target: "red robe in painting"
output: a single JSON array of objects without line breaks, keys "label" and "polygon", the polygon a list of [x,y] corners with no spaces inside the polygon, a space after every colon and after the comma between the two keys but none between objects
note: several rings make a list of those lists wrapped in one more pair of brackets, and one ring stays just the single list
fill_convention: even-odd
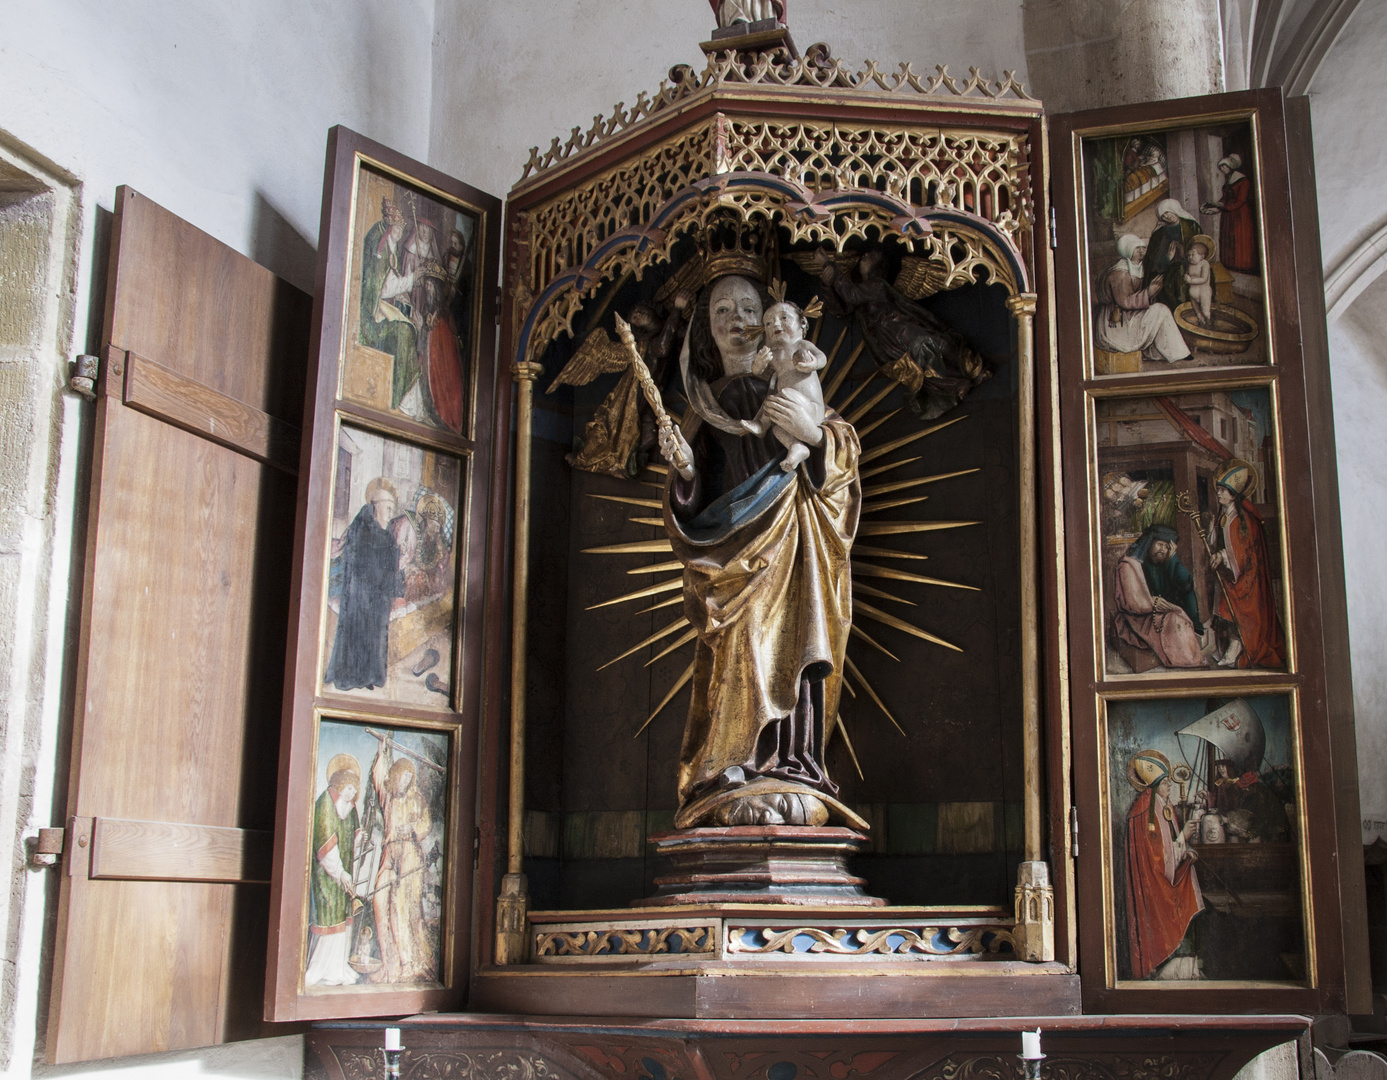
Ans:
[{"label": "red robe in painting", "polygon": [[[1176,842],[1182,822],[1166,800],[1159,799],[1151,787],[1139,793],[1128,812],[1126,850],[1126,896],[1131,978],[1143,980],[1169,959],[1181,944],[1192,919],[1203,909],[1202,897],[1191,860],[1179,857],[1184,848]],[[1151,814],[1152,799],[1158,801],[1155,815]]]},{"label": "red robe in painting", "polygon": [[433,410],[442,424],[456,434],[462,434],[464,388],[462,382],[463,367],[456,334],[451,323],[446,317],[441,316],[435,320],[429,335],[427,353],[427,373],[429,396]]},{"label": "red robe in painting", "polygon": [[1218,259],[1227,269],[1245,273],[1258,273],[1256,230],[1251,181],[1242,173],[1233,173],[1223,185],[1219,206],[1221,210]]},{"label": "red robe in painting", "polygon": [[1240,500],[1235,503],[1235,512],[1220,522],[1224,546],[1231,565],[1220,566],[1217,571],[1221,581],[1218,615],[1235,625],[1244,647],[1237,660],[1239,667],[1285,668],[1284,634],[1273,590],[1269,550],[1261,518],[1248,502]]}]

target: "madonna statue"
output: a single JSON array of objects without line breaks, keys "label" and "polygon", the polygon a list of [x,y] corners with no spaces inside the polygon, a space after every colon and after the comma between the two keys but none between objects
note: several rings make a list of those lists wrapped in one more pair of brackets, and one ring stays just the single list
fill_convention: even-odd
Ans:
[{"label": "madonna statue", "polygon": [[[840,801],[824,766],[825,732],[837,715],[852,610],[849,558],[861,508],[858,438],[851,424],[829,409],[820,424],[810,403],[791,388],[771,395],[757,362],[764,298],[750,277],[709,264],[680,359],[691,407],[683,426],[663,432],[660,446],[667,461],[689,461],[682,470],[671,468],[663,512],[674,552],[684,566],[684,611],[697,635],[690,707],[680,759],[676,829],[705,825],[824,825],[831,818],[862,824]],[[771,434],[748,434],[739,421],[753,419],[764,402],[768,422],[788,432],[812,451],[803,464],[788,472],[780,468],[787,449]]]}]

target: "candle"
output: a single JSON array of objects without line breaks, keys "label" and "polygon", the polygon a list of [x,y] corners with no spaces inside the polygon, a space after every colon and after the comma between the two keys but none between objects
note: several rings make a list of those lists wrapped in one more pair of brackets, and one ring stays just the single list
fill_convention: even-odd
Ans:
[{"label": "candle", "polygon": [[1035,1060],[1040,1059],[1044,1056],[1041,1051],[1041,1044],[1040,1037],[1042,1029],[1038,1028],[1034,1031],[1025,1031],[1021,1032],[1022,1040],[1022,1058],[1029,1060]]},{"label": "candle", "polygon": [[385,1029],[385,1038],[384,1049],[387,1051],[399,1051],[402,1049],[401,1040],[401,1029],[392,1027]]}]

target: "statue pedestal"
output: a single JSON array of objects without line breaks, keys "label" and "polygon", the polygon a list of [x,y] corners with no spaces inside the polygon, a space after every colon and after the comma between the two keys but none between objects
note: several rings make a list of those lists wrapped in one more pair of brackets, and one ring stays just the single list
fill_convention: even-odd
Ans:
[{"label": "statue pedestal", "polygon": [[846,858],[864,849],[870,841],[865,834],[849,828],[788,826],[738,826],[697,828],[653,834],[648,838],[657,853],[671,860],[674,872],[654,879],[659,891],[653,896],[633,902],[633,907],[658,907],[719,904],[776,904],[821,907],[884,907],[887,901],[863,893],[864,880],[849,873]]}]

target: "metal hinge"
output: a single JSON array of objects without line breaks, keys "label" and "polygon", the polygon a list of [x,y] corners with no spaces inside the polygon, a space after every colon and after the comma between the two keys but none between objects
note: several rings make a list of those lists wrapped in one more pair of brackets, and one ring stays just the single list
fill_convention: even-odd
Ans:
[{"label": "metal hinge", "polygon": [[1052,250],[1057,250],[1059,246],[1058,239],[1057,212],[1056,207],[1052,204],[1049,209],[1050,211],[1050,245]]},{"label": "metal hinge", "polygon": [[72,363],[69,387],[75,392],[90,401],[96,401],[96,387],[99,371],[99,357],[91,354],[81,354]]},{"label": "metal hinge", "polygon": [[479,859],[479,849],[481,834],[480,826],[476,826],[474,830],[473,857],[473,865],[474,869],[477,867]]},{"label": "metal hinge", "polygon": [[65,828],[40,828],[36,836],[27,840],[28,852],[28,861],[31,868],[40,869],[57,867],[63,853],[65,838]]},{"label": "metal hinge", "polygon": [[1078,837],[1079,833],[1078,816],[1076,807],[1071,807],[1070,812],[1070,843],[1071,847],[1070,854],[1072,858],[1077,858],[1079,853]]}]

